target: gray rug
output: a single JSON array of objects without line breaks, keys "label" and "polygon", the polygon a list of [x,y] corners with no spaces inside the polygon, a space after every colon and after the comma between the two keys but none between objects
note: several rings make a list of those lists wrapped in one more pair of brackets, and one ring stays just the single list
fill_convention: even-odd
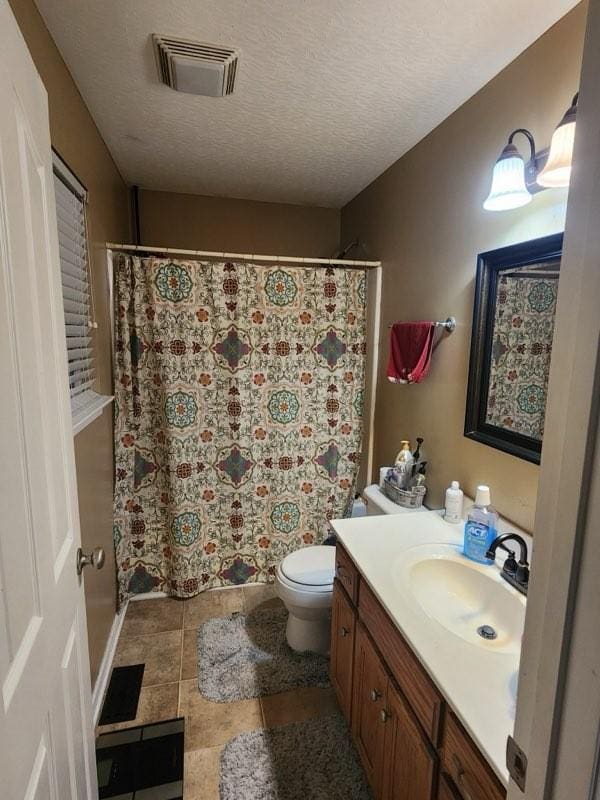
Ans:
[{"label": "gray rug", "polygon": [[228,617],[211,619],[200,626],[198,633],[198,656],[199,660],[198,679],[200,692],[208,699],[223,703],[269,695],[307,686],[325,687],[330,685],[328,670],[328,657],[310,653],[297,653],[287,646],[285,635],[287,612],[285,608],[260,608],[247,615],[236,613]]},{"label": "gray rug", "polygon": [[221,756],[220,773],[220,800],[370,800],[372,796],[344,719],[339,713],[271,729],[253,731],[239,735],[226,744]]}]

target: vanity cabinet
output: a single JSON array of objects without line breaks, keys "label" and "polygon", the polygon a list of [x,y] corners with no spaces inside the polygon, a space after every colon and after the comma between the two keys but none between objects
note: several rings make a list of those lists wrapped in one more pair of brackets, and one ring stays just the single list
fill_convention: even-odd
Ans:
[{"label": "vanity cabinet", "polygon": [[437,756],[422,733],[407,703],[391,678],[384,663],[363,624],[359,622],[357,628],[354,661],[354,696],[352,720],[353,737],[361,758],[367,776],[376,796],[388,800],[431,800],[437,769]]},{"label": "vanity cabinet", "polygon": [[330,659],[330,672],[332,684],[337,696],[338,702],[347,720],[351,719],[355,637],[357,613],[344,592],[336,581],[334,588],[332,604],[332,629]]},{"label": "vanity cabinet", "polygon": [[375,792],[379,797],[383,781],[383,766],[385,735],[385,720],[387,700],[388,675],[383,662],[371,641],[362,624],[358,622],[354,659],[354,684],[353,711],[351,721],[353,737],[369,781]]},{"label": "vanity cabinet", "polygon": [[433,795],[438,767],[437,755],[417,723],[405,699],[390,680],[388,688],[385,713],[384,778],[382,797],[386,800],[429,800]]},{"label": "vanity cabinet", "polygon": [[504,800],[506,792],[459,722],[446,706],[444,699],[342,546],[338,544],[332,609],[331,680],[343,712],[351,728],[353,738],[376,800]]}]

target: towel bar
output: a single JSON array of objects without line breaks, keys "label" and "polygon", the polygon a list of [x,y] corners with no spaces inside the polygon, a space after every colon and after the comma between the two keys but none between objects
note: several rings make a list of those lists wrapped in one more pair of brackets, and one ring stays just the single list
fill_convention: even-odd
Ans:
[{"label": "towel bar", "polygon": [[[444,321],[435,321],[433,324],[437,327],[444,327],[447,332],[449,333],[453,332],[456,328],[457,323],[455,317],[449,317]],[[392,324],[388,324],[388,328],[392,328]]]}]

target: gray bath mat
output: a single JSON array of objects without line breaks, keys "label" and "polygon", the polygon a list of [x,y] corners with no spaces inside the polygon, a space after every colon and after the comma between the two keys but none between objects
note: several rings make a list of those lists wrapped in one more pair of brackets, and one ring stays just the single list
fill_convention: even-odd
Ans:
[{"label": "gray bath mat", "polygon": [[198,678],[200,692],[208,699],[223,703],[275,694],[300,687],[314,686],[321,687],[329,686],[328,660],[325,656],[309,653],[297,653],[287,646],[285,634],[287,612],[285,608],[266,608],[253,611],[247,615],[236,613],[228,617],[211,619],[200,626],[198,634],[199,667]]},{"label": "gray bath mat", "polygon": [[371,800],[371,795],[347,726],[340,713],[283,726],[240,734],[226,745],[221,755],[220,774],[220,800]]}]

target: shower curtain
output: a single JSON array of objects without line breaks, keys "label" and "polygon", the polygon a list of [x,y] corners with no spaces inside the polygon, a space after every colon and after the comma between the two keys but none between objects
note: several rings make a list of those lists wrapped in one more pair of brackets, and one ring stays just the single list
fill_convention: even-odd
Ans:
[{"label": "shower curtain", "polygon": [[135,256],[116,252],[113,256],[115,301],[115,462],[114,531],[121,601],[132,594],[156,590],[180,597],[189,597],[213,586],[270,581],[281,558],[297,548],[324,541],[328,519],[344,516],[351,507],[360,451],[365,357],[365,271],[345,268],[269,266],[243,262],[206,262]]}]

